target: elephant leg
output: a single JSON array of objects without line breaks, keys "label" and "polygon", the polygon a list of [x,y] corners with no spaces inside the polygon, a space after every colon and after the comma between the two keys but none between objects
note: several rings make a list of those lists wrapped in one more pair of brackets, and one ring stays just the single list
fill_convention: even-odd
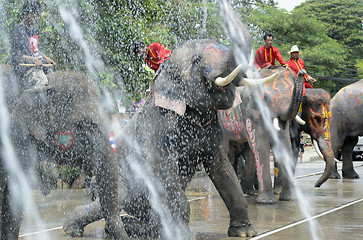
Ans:
[{"label": "elephant leg", "polygon": [[84,136],[85,139],[89,139],[88,141],[87,152],[86,156],[92,156],[93,159],[89,161],[94,163],[94,167],[96,179],[99,189],[99,195],[102,213],[105,219],[109,230],[114,239],[129,239],[129,238],[123,226],[122,221],[119,215],[120,211],[120,197],[122,194],[127,192],[125,185],[120,184],[120,175],[118,162],[116,156],[113,152],[107,138],[100,132],[92,131],[91,136]]},{"label": "elephant leg", "polygon": [[256,173],[256,164],[255,164],[253,152],[250,150],[248,146],[242,150],[244,159],[245,157],[245,166],[242,172],[242,177],[240,182],[244,193],[249,195],[253,195],[255,194],[257,189],[254,188],[255,179],[257,178]]},{"label": "elephant leg", "polygon": [[212,160],[210,161],[204,161],[203,163],[208,174],[226,205],[228,210],[230,214],[230,226],[227,234],[231,237],[247,237],[254,236],[257,234],[250,221],[248,217],[247,202],[245,198],[239,183],[236,175],[230,162],[229,162],[227,154],[221,153]]},{"label": "elephant leg", "polygon": [[257,121],[254,122],[247,118],[246,122],[249,144],[250,151],[252,151],[253,158],[256,165],[256,169],[258,184],[259,192],[255,202],[259,203],[266,204],[271,204],[276,202],[276,200],[273,192],[271,175],[270,174],[270,140],[266,133],[266,129],[260,126],[264,124]]},{"label": "elephant leg", "polygon": [[353,149],[356,144],[357,144],[358,140],[357,136],[356,138],[350,139],[346,139],[341,149],[342,155],[343,165],[342,170],[342,174],[343,178],[351,179],[355,179],[359,178],[359,176],[354,169],[352,158]]},{"label": "elephant leg", "polygon": [[[281,182],[277,184],[281,184],[281,192],[279,198],[280,201],[289,201],[293,199],[293,178],[295,162],[293,155],[290,137],[289,130],[289,123],[285,122],[282,126],[279,133],[279,137],[282,141],[283,146],[287,151],[281,151],[281,149],[276,149],[281,146],[274,146],[273,148],[275,157],[277,160],[278,176],[281,180],[275,179]],[[284,156],[280,153],[285,152],[286,156]]]},{"label": "elephant leg", "polygon": [[338,172],[337,167],[337,163],[335,163],[332,173],[330,177],[332,179],[340,179],[341,177],[339,173]]},{"label": "elephant leg", "polygon": [[97,198],[97,200],[91,203],[79,206],[76,207],[67,218],[63,226],[63,230],[64,230],[66,234],[70,235],[72,237],[82,237],[84,230],[85,227],[89,224],[95,221],[99,220],[104,217],[103,216],[101,210],[101,206],[99,201]]},{"label": "elephant leg", "polygon": [[19,235],[20,226],[22,219],[24,210],[22,204],[20,203],[15,202],[12,204],[10,204],[11,198],[8,187],[7,185],[4,190],[4,191],[1,220],[1,240],[17,240]]}]

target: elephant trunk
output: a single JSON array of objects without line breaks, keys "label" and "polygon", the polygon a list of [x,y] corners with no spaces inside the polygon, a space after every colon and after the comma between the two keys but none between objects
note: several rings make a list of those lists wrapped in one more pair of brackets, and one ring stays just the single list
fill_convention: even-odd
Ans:
[{"label": "elephant trunk", "polygon": [[318,146],[320,150],[324,157],[324,161],[326,162],[325,168],[323,173],[319,179],[315,184],[315,187],[320,187],[325,181],[329,179],[332,173],[333,169],[335,165],[334,155],[332,150],[330,142],[320,138],[318,141]]},{"label": "elephant trunk", "polygon": [[305,79],[304,78],[305,73],[306,75],[306,71],[302,69],[298,73],[294,83],[294,87],[291,99],[291,101],[288,108],[287,109],[280,117],[281,120],[286,121],[293,119],[294,119],[297,114],[301,104],[304,84]]}]

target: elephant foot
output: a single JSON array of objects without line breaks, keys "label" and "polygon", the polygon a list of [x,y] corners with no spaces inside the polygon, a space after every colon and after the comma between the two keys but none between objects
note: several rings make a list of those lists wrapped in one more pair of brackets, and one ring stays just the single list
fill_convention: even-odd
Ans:
[{"label": "elephant foot", "polygon": [[122,221],[127,234],[131,237],[134,238],[140,238],[155,239],[159,239],[161,234],[161,228],[160,226],[150,222],[151,221],[142,221],[141,219],[132,217],[122,217]]},{"label": "elephant foot", "polygon": [[335,171],[333,171],[330,177],[332,179],[341,179],[341,177],[339,173]]},{"label": "elephant foot", "polygon": [[282,201],[291,201],[295,199],[293,196],[293,194],[289,191],[282,191],[279,197],[279,200]]},{"label": "elephant foot", "polygon": [[256,194],[258,192],[254,189],[249,188],[247,189],[243,189],[242,187],[243,191],[244,194],[252,196]]},{"label": "elephant foot", "polygon": [[253,227],[250,221],[246,220],[248,221],[241,222],[236,220],[232,220],[230,224],[230,226],[228,230],[228,236],[231,237],[252,237],[257,235],[257,233]]},{"label": "elephant foot", "polygon": [[267,193],[264,192],[260,193],[256,199],[256,202],[259,204],[275,204],[277,201],[273,193],[271,192]]},{"label": "elephant foot", "polygon": [[64,232],[68,235],[72,237],[81,237],[83,236],[84,228],[85,226],[78,224],[74,222],[66,221],[63,227]]},{"label": "elephant foot", "polygon": [[279,195],[281,194],[282,190],[282,186],[281,185],[277,185],[277,187],[275,184],[274,189],[274,194]]},{"label": "elephant foot", "polygon": [[342,171],[343,178],[346,179],[358,179],[360,178],[358,174],[353,170],[351,171]]}]

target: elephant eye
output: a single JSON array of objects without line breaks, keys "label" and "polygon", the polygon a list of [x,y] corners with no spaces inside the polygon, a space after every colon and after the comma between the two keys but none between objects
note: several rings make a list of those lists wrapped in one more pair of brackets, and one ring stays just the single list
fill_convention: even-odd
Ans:
[{"label": "elephant eye", "polygon": [[322,118],[319,116],[318,116],[314,118],[314,120],[319,126],[322,122]]},{"label": "elephant eye", "polygon": [[192,60],[192,64],[194,65],[198,65],[200,63],[201,59],[201,57],[197,55],[193,57]]}]

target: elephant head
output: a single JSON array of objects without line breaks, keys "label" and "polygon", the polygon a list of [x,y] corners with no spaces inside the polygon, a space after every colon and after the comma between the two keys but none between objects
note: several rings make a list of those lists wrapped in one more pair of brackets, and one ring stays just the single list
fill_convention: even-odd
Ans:
[{"label": "elephant head", "polygon": [[271,111],[272,118],[277,118],[282,121],[286,121],[294,119],[297,114],[302,100],[303,84],[303,77],[306,72],[302,69],[298,74],[296,80],[295,79],[294,74],[289,71],[285,71],[284,69],[279,68],[275,70],[267,69],[263,69],[260,74],[264,76],[270,75],[276,72],[279,73],[275,80],[267,85],[267,88],[264,93],[264,99],[266,103],[269,107]]},{"label": "elephant head", "polygon": [[314,141],[316,141],[326,163],[325,169],[323,174],[315,184],[315,187],[320,187],[330,176],[333,170],[335,164],[331,141],[330,124],[332,114],[330,108],[330,95],[325,90],[321,89],[306,89],[306,94],[303,99],[302,104],[302,113],[301,118],[307,123],[302,126],[302,130],[309,134]]},{"label": "elephant head", "polygon": [[64,132],[76,123],[88,119],[102,126],[106,114],[99,102],[96,90],[92,82],[90,82],[84,74],[73,72],[59,72],[48,75],[49,85],[52,86],[39,89],[32,89],[26,90],[22,93],[18,102],[13,112],[13,116],[18,122],[22,124],[29,133],[49,145],[46,138],[48,133],[55,134],[55,132],[49,132],[50,128],[55,130],[53,131]]},{"label": "elephant head", "polygon": [[[171,59],[164,63],[155,78],[155,104],[175,111],[183,116],[187,106],[194,109],[197,109],[203,112],[215,109],[226,109],[231,108],[235,97],[235,85],[237,85],[237,77],[232,84],[227,84],[224,86],[217,86],[215,80],[219,77],[227,77],[237,66],[233,58],[233,53],[225,46],[209,40],[198,40],[186,43],[180,48],[174,51]],[[242,73],[238,75],[242,78]]]}]

